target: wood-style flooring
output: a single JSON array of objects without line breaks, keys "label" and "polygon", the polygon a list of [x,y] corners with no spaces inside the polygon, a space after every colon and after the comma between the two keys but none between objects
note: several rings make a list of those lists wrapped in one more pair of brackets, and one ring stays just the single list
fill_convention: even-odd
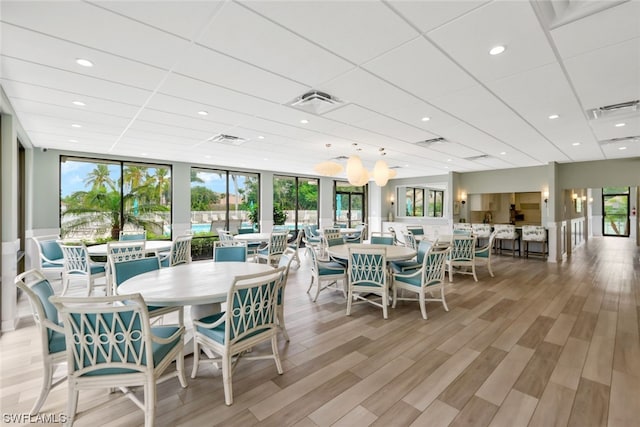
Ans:
[{"label": "wood-style flooring", "polygon": [[[423,320],[417,303],[401,302],[383,321],[381,309],[368,305],[356,305],[350,318],[345,315],[345,300],[340,292],[323,291],[315,304],[306,292],[310,277],[308,257],[302,256],[302,268],[291,271],[286,296],[286,322],[291,341],[279,343],[285,373],[279,376],[272,361],[241,361],[234,376],[234,405],[225,407],[220,370],[204,366],[184,390],[175,378],[159,385],[156,426],[291,426],[511,426],[607,426],[612,427],[639,426],[640,418],[640,250],[627,238],[592,238],[563,263],[553,264],[542,260],[493,256],[494,279],[480,266],[477,284],[471,276],[454,275],[454,282],[446,285],[449,313],[433,301],[427,305],[429,320]],[[0,337],[0,410],[3,414],[28,412],[39,392],[42,370],[39,343],[33,321],[26,316],[18,329]],[[81,391],[76,426],[142,426],[144,414],[129,399],[105,391]],[[67,396],[66,384],[54,389],[42,408],[43,413],[65,413]],[[187,373],[191,372],[192,356],[186,358]]]}]

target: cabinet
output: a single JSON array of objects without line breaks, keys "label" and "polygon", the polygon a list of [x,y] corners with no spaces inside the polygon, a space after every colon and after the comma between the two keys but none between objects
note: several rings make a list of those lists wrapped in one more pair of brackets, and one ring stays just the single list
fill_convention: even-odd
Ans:
[{"label": "cabinet", "polygon": [[490,211],[495,209],[495,195],[491,194],[472,194],[468,196],[469,208],[472,211]]}]

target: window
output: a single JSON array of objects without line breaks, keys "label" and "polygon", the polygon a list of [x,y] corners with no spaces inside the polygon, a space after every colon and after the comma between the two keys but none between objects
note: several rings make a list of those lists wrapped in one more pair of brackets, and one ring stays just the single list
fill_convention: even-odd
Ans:
[{"label": "window", "polygon": [[60,167],[60,213],[61,233],[63,238],[77,238],[91,242],[118,240],[120,230],[146,230],[148,239],[171,239],[171,167],[167,165],[146,164],[104,160],[85,159],[62,156]]},{"label": "window", "polygon": [[424,216],[424,201],[425,189],[421,188],[408,187],[406,188],[405,203],[405,216]]},{"label": "window", "polygon": [[428,189],[429,197],[427,216],[429,217],[443,217],[443,209],[444,191],[440,190],[436,190]]},{"label": "window", "polygon": [[346,182],[342,182],[336,181],[334,193],[335,195],[335,214],[334,221],[347,227],[354,227],[357,225],[365,223],[366,215],[366,192],[367,186],[354,186]]},{"label": "window", "polygon": [[300,229],[300,225],[307,224],[318,224],[318,220],[319,180],[298,177],[280,176],[274,176],[273,183],[274,225],[284,225],[291,230],[295,230]]},{"label": "window", "polygon": [[224,229],[237,233],[240,228],[257,228],[258,218],[259,176],[256,174],[233,172],[222,170],[191,168],[191,229],[195,236],[204,236],[217,235],[217,229]]},{"label": "window", "polygon": [[615,236],[628,237],[630,233],[629,219],[630,187],[605,187],[602,192],[603,220],[603,235],[608,236]]}]

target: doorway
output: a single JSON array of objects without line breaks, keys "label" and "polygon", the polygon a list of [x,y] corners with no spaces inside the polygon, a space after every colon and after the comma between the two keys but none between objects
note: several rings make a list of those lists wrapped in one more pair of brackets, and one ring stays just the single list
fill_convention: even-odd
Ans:
[{"label": "doorway", "polygon": [[336,182],[335,193],[335,215],[334,219],[336,223],[344,224],[350,228],[363,223],[366,217],[365,206],[365,193],[364,188]]},{"label": "doorway", "polygon": [[603,235],[608,236],[629,237],[630,233],[629,224],[629,187],[604,187],[602,195],[603,228]]}]

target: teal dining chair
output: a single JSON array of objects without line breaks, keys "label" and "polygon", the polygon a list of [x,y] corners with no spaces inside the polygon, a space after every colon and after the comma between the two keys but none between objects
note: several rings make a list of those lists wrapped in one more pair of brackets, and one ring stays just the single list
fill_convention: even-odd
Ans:
[{"label": "teal dining chair", "polygon": [[32,415],[37,414],[44,403],[51,389],[66,381],[66,375],[53,382],[53,376],[57,366],[66,363],[66,344],[63,325],[58,316],[58,310],[48,299],[55,294],[53,288],[42,272],[37,269],[31,269],[15,277],[15,285],[27,296],[31,307],[34,320],[38,330],[44,368],[44,373],[42,377],[42,384],[39,395],[30,411]]},{"label": "teal dining chair", "polygon": [[[348,284],[347,307],[346,313],[348,317],[351,313],[352,305],[354,300],[368,303],[383,309],[383,318],[386,320],[388,316],[387,309],[389,301],[389,288],[387,282],[386,248],[349,247],[349,252],[347,276]],[[380,297],[379,301],[369,298],[372,294]]]},{"label": "teal dining chair", "polygon": [[[184,371],[184,359],[183,354],[185,330],[183,326],[161,326],[151,327],[145,302],[139,294],[86,298],[52,297],[51,301],[62,315],[67,345],[68,392],[67,409],[68,425],[73,425],[77,412],[79,390],[102,388],[107,389],[119,389],[139,407],[144,411],[145,427],[153,427],[157,402],[156,384],[176,376],[183,388],[187,386]],[[130,388],[141,385],[145,402],[140,401]],[[175,360],[175,371],[164,374]]]}]

